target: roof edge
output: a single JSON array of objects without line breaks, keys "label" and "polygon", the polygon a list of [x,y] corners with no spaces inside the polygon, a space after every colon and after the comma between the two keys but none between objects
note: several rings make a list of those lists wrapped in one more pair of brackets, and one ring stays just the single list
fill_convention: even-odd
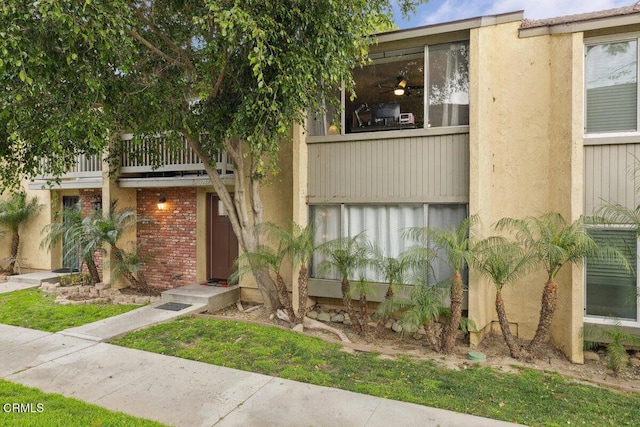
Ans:
[{"label": "roof edge", "polygon": [[626,7],[573,15],[568,15],[559,17],[537,20],[523,20],[519,30],[519,36],[522,38],[544,35],[579,32],[598,29],[616,27],[634,24],[640,24],[640,4],[633,4],[635,5]]},{"label": "roof edge", "polygon": [[524,10],[517,11],[499,14],[482,16],[430,25],[381,33],[376,35],[378,43],[383,43],[402,40],[452,32],[512,22],[523,21]]}]

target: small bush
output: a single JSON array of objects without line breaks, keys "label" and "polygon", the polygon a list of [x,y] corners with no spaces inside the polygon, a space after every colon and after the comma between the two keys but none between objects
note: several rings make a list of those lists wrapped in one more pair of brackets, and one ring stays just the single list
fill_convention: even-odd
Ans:
[{"label": "small bush", "polygon": [[60,277],[60,285],[64,287],[71,286],[78,286],[76,285],[86,286],[91,284],[91,279],[89,273],[73,273],[61,276]]}]

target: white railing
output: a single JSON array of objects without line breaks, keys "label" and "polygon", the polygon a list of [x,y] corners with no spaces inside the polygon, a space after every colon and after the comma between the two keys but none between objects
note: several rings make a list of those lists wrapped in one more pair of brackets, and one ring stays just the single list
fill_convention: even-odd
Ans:
[{"label": "white railing", "polygon": [[[82,178],[93,178],[102,176],[102,156],[98,154],[91,155],[83,154],[78,154],[76,161],[67,172],[60,176],[61,179]],[[36,177],[35,180],[51,180],[56,178],[51,174],[44,174]],[[46,160],[42,162],[46,165]]]},{"label": "white railing", "polygon": [[[204,165],[188,143],[184,140],[181,146],[170,149],[161,137],[147,138],[140,142],[134,142],[129,138],[123,139],[119,171],[121,174],[161,172],[183,172],[204,170]],[[217,154],[216,168],[222,176],[233,174],[233,166],[228,154],[223,152]]]}]

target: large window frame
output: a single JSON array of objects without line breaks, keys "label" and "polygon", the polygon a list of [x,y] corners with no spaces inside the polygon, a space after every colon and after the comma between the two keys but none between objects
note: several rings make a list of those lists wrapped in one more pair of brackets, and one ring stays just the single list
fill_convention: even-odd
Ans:
[{"label": "large window frame", "polygon": [[[329,109],[325,114],[318,116],[308,116],[307,124],[309,137],[326,137],[347,136],[357,137],[361,132],[370,135],[376,133],[376,139],[381,131],[396,131],[405,132],[409,129],[420,131],[430,130],[438,133],[447,129],[463,128],[468,129],[469,123],[469,88],[470,84],[469,73],[469,39],[465,38],[442,42],[371,53],[372,64],[364,68],[388,65],[396,62],[400,64],[417,59],[420,63],[411,65],[421,69],[421,79],[414,76],[404,81],[401,72],[390,72],[388,78],[373,85],[380,94],[388,92],[390,96],[378,98],[363,95],[351,101],[343,88],[340,93],[340,111]],[[387,118],[383,119],[376,117],[378,106],[385,104],[394,103],[393,98],[396,89],[402,89],[403,95],[397,95],[394,99],[401,100],[410,95],[416,99],[416,95],[420,96],[421,107],[412,107],[400,112],[401,116],[396,120],[390,120],[391,124],[387,124]],[[451,50],[451,58],[455,58],[445,68],[453,78],[444,77],[446,82],[438,87],[438,94],[434,94],[431,86],[436,84],[429,71],[435,62],[431,59],[438,57],[438,52],[443,52],[448,45]],[[441,119],[439,123],[431,123],[437,107],[429,104],[439,99],[460,100],[464,102],[454,104],[450,102],[441,105],[455,105],[456,113],[451,113],[447,107],[442,107],[447,113],[440,113]],[[447,93],[454,90],[456,83],[448,83],[456,81],[459,87],[457,92]],[[363,125],[357,126],[355,120],[362,121]],[[358,92],[358,85],[356,80],[356,95]],[[449,118],[443,118],[445,114],[450,114]],[[466,61],[460,62],[463,57]],[[354,115],[355,110],[359,116]]]},{"label": "large window frame", "polygon": [[[584,44],[583,91],[584,103],[583,111],[584,135],[585,139],[596,139],[635,136],[640,136],[640,33],[636,32],[634,33],[627,33],[614,36],[602,36],[585,39]],[[635,81],[636,87],[635,118],[636,120],[635,129],[589,130],[588,115],[589,103],[588,88],[589,84],[588,77],[588,55],[590,49],[598,46],[611,45],[626,42],[631,42],[635,43],[635,69],[631,67],[635,73]]]},{"label": "large window frame", "polygon": [[[618,324],[622,326],[637,327],[640,325],[640,300],[636,300],[636,316],[635,320],[627,318],[619,318],[606,315],[587,314],[588,294],[588,269],[589,267],[588,260],[585,260],[583,271],[583,282],[584,286],[583,299],[583,319],[585,323],[595,324],[610,325]],[[587,229],[590,230],[624,231],[637,233],[635,227],[624,224],[614,225],[592,226]],[[637,257],[640,256],[640,240],[636,233],[635,241],[636,259],[632,266],[635,275],[636,293],[640,292],[640,274],[638,274],[638,267],[640,264]]]},{"label": "large window frame", "polygon": [[[424,227],[428,226],[435,227],[435,222],[444,223],[446,229],[456,222],[456,226],[469,215],[467,203],[427,203],[417,202],[415,203],[347,203],[322,205],[318,204],[309,206],[309,216],[310,222],[315,224],[316,239],[315,244],[323,243],[337,238],[352,237],[361,231],[365,231],[368,238],[373,240],[371,231],[361,230],[352,224],[347,223],[350,219],[348,209],[383,208],[396,208],[421,209],[420,217],[421,223],[413,226]],[[387,245],[383,250],[386,256],[396,256],[414,244],[414,242],[406,241],[393,242],[387,237],[386,241]],[[310,279],[340,281],[336,274],[319,275],[317,270],[320,263],[319,255],[315,254],[310,267]],[[337,212],[339,216],[333,220],[337,229],[337,235],[330,235],[322,222],[317,220],[316,215],[322,217],[332,209],[331,215]],[[436,260],[434,266],[437,281],[450,277],[453,273],[443,260]],[[402,241],[401,235],[403,226],[399,229],[386,231],[397,233],[398,239]],[[366,277],[371,281],[377,283],[384,283],[375,277]],[[416,215],[416,211],[412,213],[405,211],[404,220],[408,219],[407,214]],[[430,207],[434,207],[434,210],[430,212]],[[393,246],[392,253],[388,253]]]}]

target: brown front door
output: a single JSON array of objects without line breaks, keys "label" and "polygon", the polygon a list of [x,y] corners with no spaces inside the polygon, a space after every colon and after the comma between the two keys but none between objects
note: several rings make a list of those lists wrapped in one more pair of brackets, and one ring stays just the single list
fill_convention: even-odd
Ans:
[{"label": "brown front door", "polygon": [[232,229],[231,223],[226,215],[219,215],[218,204],[219,198],[216,194],[208,193],[207,196],[207,277],[210,279],[228,279],[233,270],[233,263],[238,255],[238,241]]}]

